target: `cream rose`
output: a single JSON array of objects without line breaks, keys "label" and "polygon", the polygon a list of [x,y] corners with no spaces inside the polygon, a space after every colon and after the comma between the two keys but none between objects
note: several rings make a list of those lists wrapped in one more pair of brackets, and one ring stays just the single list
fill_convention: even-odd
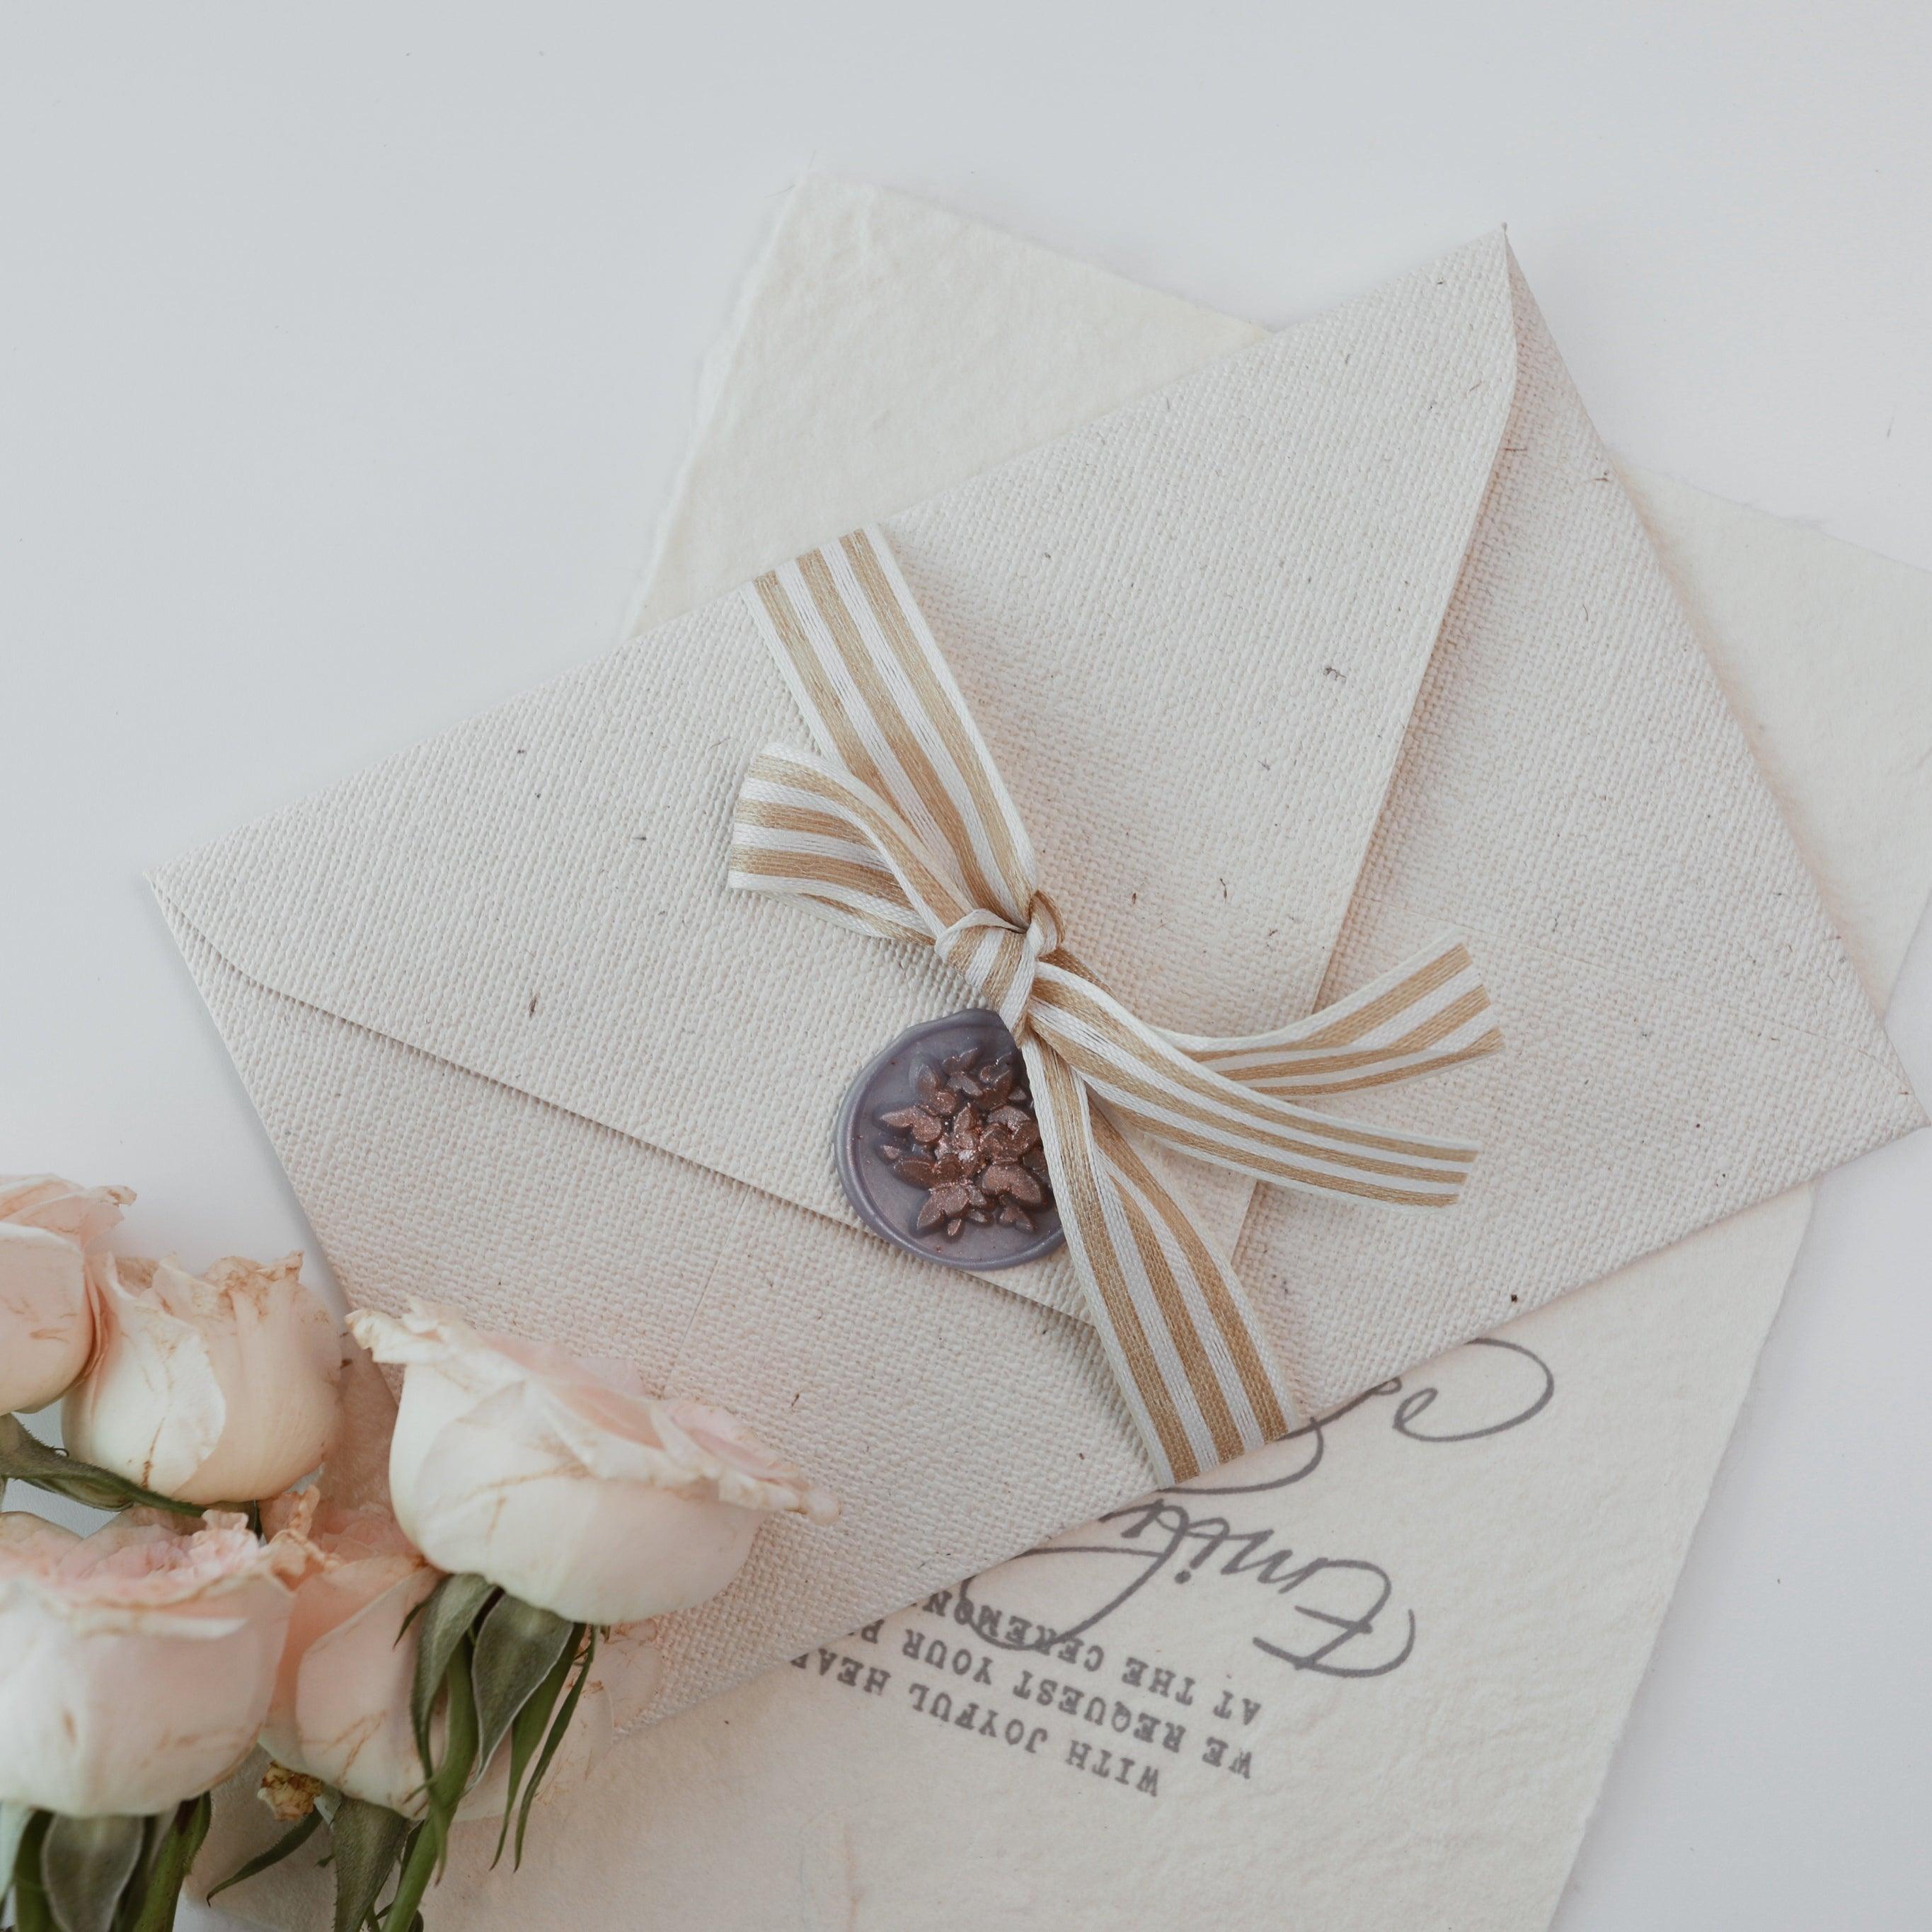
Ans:
[{"label": "cream rose", "polygon": [[86,1368],[95,1339],[93,1305],[86,1278],[88,1256],[120,1221],[122,1208],[135,1198],[130,1190],[119,1187],[83,1189],[54,1176],[0,1177],[0,1413],[32,1412],[59,1397]]},{"label": "cream rose", "polygon": [[0,1801],[80,1816],[156,1814],[211,1788],[248,1754],[268,1705],[297,1580],[309,1559],[297,1546],[262,1544],[238,1515],[194,1520],[136,1510],[83,1538],[31,1514],[0,1513]]},{"label": "cream rose", "polygon": [[580,1362],[556,1348],[476,1331],[448,1310],[414,1304],[401,1321],[364,1310],[350,1315],[350,1327],[377,1360],[403,1366],[406,1374],[388,1474],[396,1516],[407,1534],[442,1568],[481,1574],[525,1601],[573,1620],[599,1624],[634,1622],[694,1606],[722,1590],[743,1564],[760,1521],[770,1512],[795,1512],[823,1523],[836,1516],[836,1502],[795,1467],[766,1450],[726,1412],[691,1400],[653,1399],[631,1370]]},{"label": "cream rose", "polygon": [[74,1455],[151,1490],[190,1502],[244,1502],[278,1495],[312,1472],[322,1460],[334,1432],[341,1342],[331,1314],[299,1280],[299,1254],[268,1266],[231,1256],[197,1278],[171,1259],[156,1262],[100,1258],[94,1270],[98,1331],[95,1356],[85,1377],[69,1392],[62,1412],[65,1444]]},{"label": "cream rose", "polygon": [[[415,1818],[424,1810],[424,1774],[408,1712],[418,1627],[410,1620],[442,1576],[416,1550],[387,1510],[370,1505],[348,1510],[307,1496],[282,1498],[264,1508],[265,1526],[304,1540],[317,1553],[317,1566],[299,1586],[261,1743],[278,1765],[314,1777],[350,1796]],[[546,1793],[580,1780],[622,1726],[643,1712],[655,1694],[662,1666],[647,1629],[618,1630],[600,1648],[574,1720],[543,1787]],[[501,1816],[508,1790],[508,1748],[506,1742],[464,1800],[458,1818]]]}]

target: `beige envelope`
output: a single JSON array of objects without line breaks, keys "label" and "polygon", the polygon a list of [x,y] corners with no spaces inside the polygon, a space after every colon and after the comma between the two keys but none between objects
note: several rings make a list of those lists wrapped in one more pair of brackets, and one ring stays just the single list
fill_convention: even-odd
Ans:
[{"label": "beige envelope", "polygon": [[[1151,1021],[1190,1031],[1253,1030],[1363,980],[1450,924],[1466,933],[1496,994],[1509,1054],[1354,1106],[1420,1129],[1477,1132],[1486,1151],[1466,1202],[1450,1214],[1402,1215],[1262,1192],[1243,1230],[1238,1258],[1307,1402],[1318,1407],[1918,1124],[1921,1115],[1499,238],[1490,238],[1335,314],[1289,331],[884,524],[1025,816],[1078,950]],[[852,1230],[830,1172],[830,1119],[850,1074],[902,1025],[963,1002],[929,962],[723,890],[728,812],[746,760],[764,740],[804,736],[748,618],[734,597],[164,870],[157,889],[302,1199],[351,1297],[381,1306],[424,1293],[724,1400],[844,1495],[836,1531],[778,1526],[730,1592],[674,1625],[668,1709],[1094,1514],[1145,1486],[1146,1468],[1058,1268],[1002,1286],[928,1267]]]}]

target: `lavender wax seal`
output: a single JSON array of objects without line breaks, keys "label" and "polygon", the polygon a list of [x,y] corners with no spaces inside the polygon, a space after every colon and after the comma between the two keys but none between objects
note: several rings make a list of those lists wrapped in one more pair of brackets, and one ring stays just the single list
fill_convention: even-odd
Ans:
[{"label": "lavender wax seal", "polygon": [[853,1207],[868,1228],[902,1250],[943,1264],[982,1272],[1029,1263],[1054,1252],[1064,1240],[1021,1054],[997,1012],[975,1009],[913,1027],[863,1069],[848,1092],[838,1116],[835,1150],[840,1178]]}]

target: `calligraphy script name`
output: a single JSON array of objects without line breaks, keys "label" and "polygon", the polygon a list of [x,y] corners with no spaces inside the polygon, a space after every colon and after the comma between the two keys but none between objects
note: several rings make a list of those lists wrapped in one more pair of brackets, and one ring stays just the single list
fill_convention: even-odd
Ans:
[{"label": "calligraphy script name", "polygon": [[1437,1382],[1409,1388],[1400,1377],[1378,1385],[1262,1454],[1293,1458],[1288,1468],[1253,1481],[1228,1484],[1200,1481],[1162,1491],[1100,1520],[1107,1540],[1054,1543],[1016,1560],[1001,1573],[1004,1583],[1018,1566],[1076,1557],[1113,1560],[1100,1570],[1109,1594],[1084,1614],[1048,1625],[994,1606],[972,1594],[980,1579],[961,1586],[951,1615],[994,1648],[1065,1655],[1164,1575],[1182,1586],[1203,1577],[1230,1579],[1271,1594],[1288,1612],[1250,1639],[1256,1649],[1300,1670],[1335,1678],[1376,1678],[1401,1667],[1414,1651],[1417,1622],[1412,1609],[1392,1611],[1396,1586],[1382,1565],[1358,1556],[1305,1556],[1280,1541],[1277,1526],[1243,1527],[1231,1499],[1273,1496],[1307,1482],[1322,1466],[1336,1424],[1388,1402],[1388,1424],[1398,1436],[1431,1446],[1466,1443],[1519,1430],[1548,1408],[1556,1391],[1553,1372],[1535,1352],[1516,1342],[1488,1336],[1467,1346],[1494,1352],[1508,1364],[1498,1388],[1483,1391],[1503,1401],[1505,1412],[1452,1427],[1430,1416],[1443,1392]]}]

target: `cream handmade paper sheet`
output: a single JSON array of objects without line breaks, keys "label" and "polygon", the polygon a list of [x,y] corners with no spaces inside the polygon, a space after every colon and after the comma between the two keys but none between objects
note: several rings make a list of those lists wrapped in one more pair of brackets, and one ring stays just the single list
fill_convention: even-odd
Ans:
[{"label": "cream handmade paper sheet", "polygon": [[[1322,1428],[1150,1510],[1132,1510],[802,1658],[622,1746],[588,1789],[544,1808],[521,1875],[489,1874],[472,1845],[460,1851],[442,1906],[478,1932],[552,1918],[592,1931],[686,1919],[738,1932],[1208,1922],[1245,1929],[1312,1923],[1353,1932],[1438,1924],[1529,1932],[1548,1922],[1809,1211],[1802,1191],[1755,1209],[1382,1389]],[[796,195],[710,379],[694,452],[664,534],[642,621],[698,602],[767,555],[982,467],[1246,339],[1249,329],[895,195],[816,180]],[[1660,478],[1624,473],[1865,980],[1880,996],[1896,971],[1932,880],[1932,579]],[[232,1896],[249,1916],[293,1928],[326,1912],[326,1874],[284,1870]],[[1081,1629],[1068,1654],[1028,1650],[1040,1623]],[[810,489],[765,462],[774,439],[798,451]]]},{"label": "cream handmade paper sheet", "polygon": [[[1236,1254],[1306,1406],[1318,1408],[1910,1128],[1920,1117],[1797,853],[1498,237],[1491,237],[1112,413],[881,521],[1018,801],[1076,950],[1150,1018],[1196,1030],[1262,1026],[1372,977],[1451,924],[1466,931],[1504,1018],[1508,1054],[1421,1086],[1354,1096],[1358,1112],[1484,1143],[1478,1177],[1452,1213],[1394,1214],[1262,1192]],[[850,1072],[905,1024],[960,1004],[959,988],[917,957],[724,890],[729,805],[752,754],[799,726],[742,601],[727,596],[562,680],[164,869],[157,888],[349,1294],[382,1306],[423,1292],[724,1400],[846,1498],[835,1531],[776,1526],[733,1590],[668,1628],[668,1711],[1148,1488],[1149,1469],[1055,1268],[1002,1287],[930,1268],[851,1232],[831,1176],[826,1132]],[[828,509],[822,478],[768,446]]]}]

